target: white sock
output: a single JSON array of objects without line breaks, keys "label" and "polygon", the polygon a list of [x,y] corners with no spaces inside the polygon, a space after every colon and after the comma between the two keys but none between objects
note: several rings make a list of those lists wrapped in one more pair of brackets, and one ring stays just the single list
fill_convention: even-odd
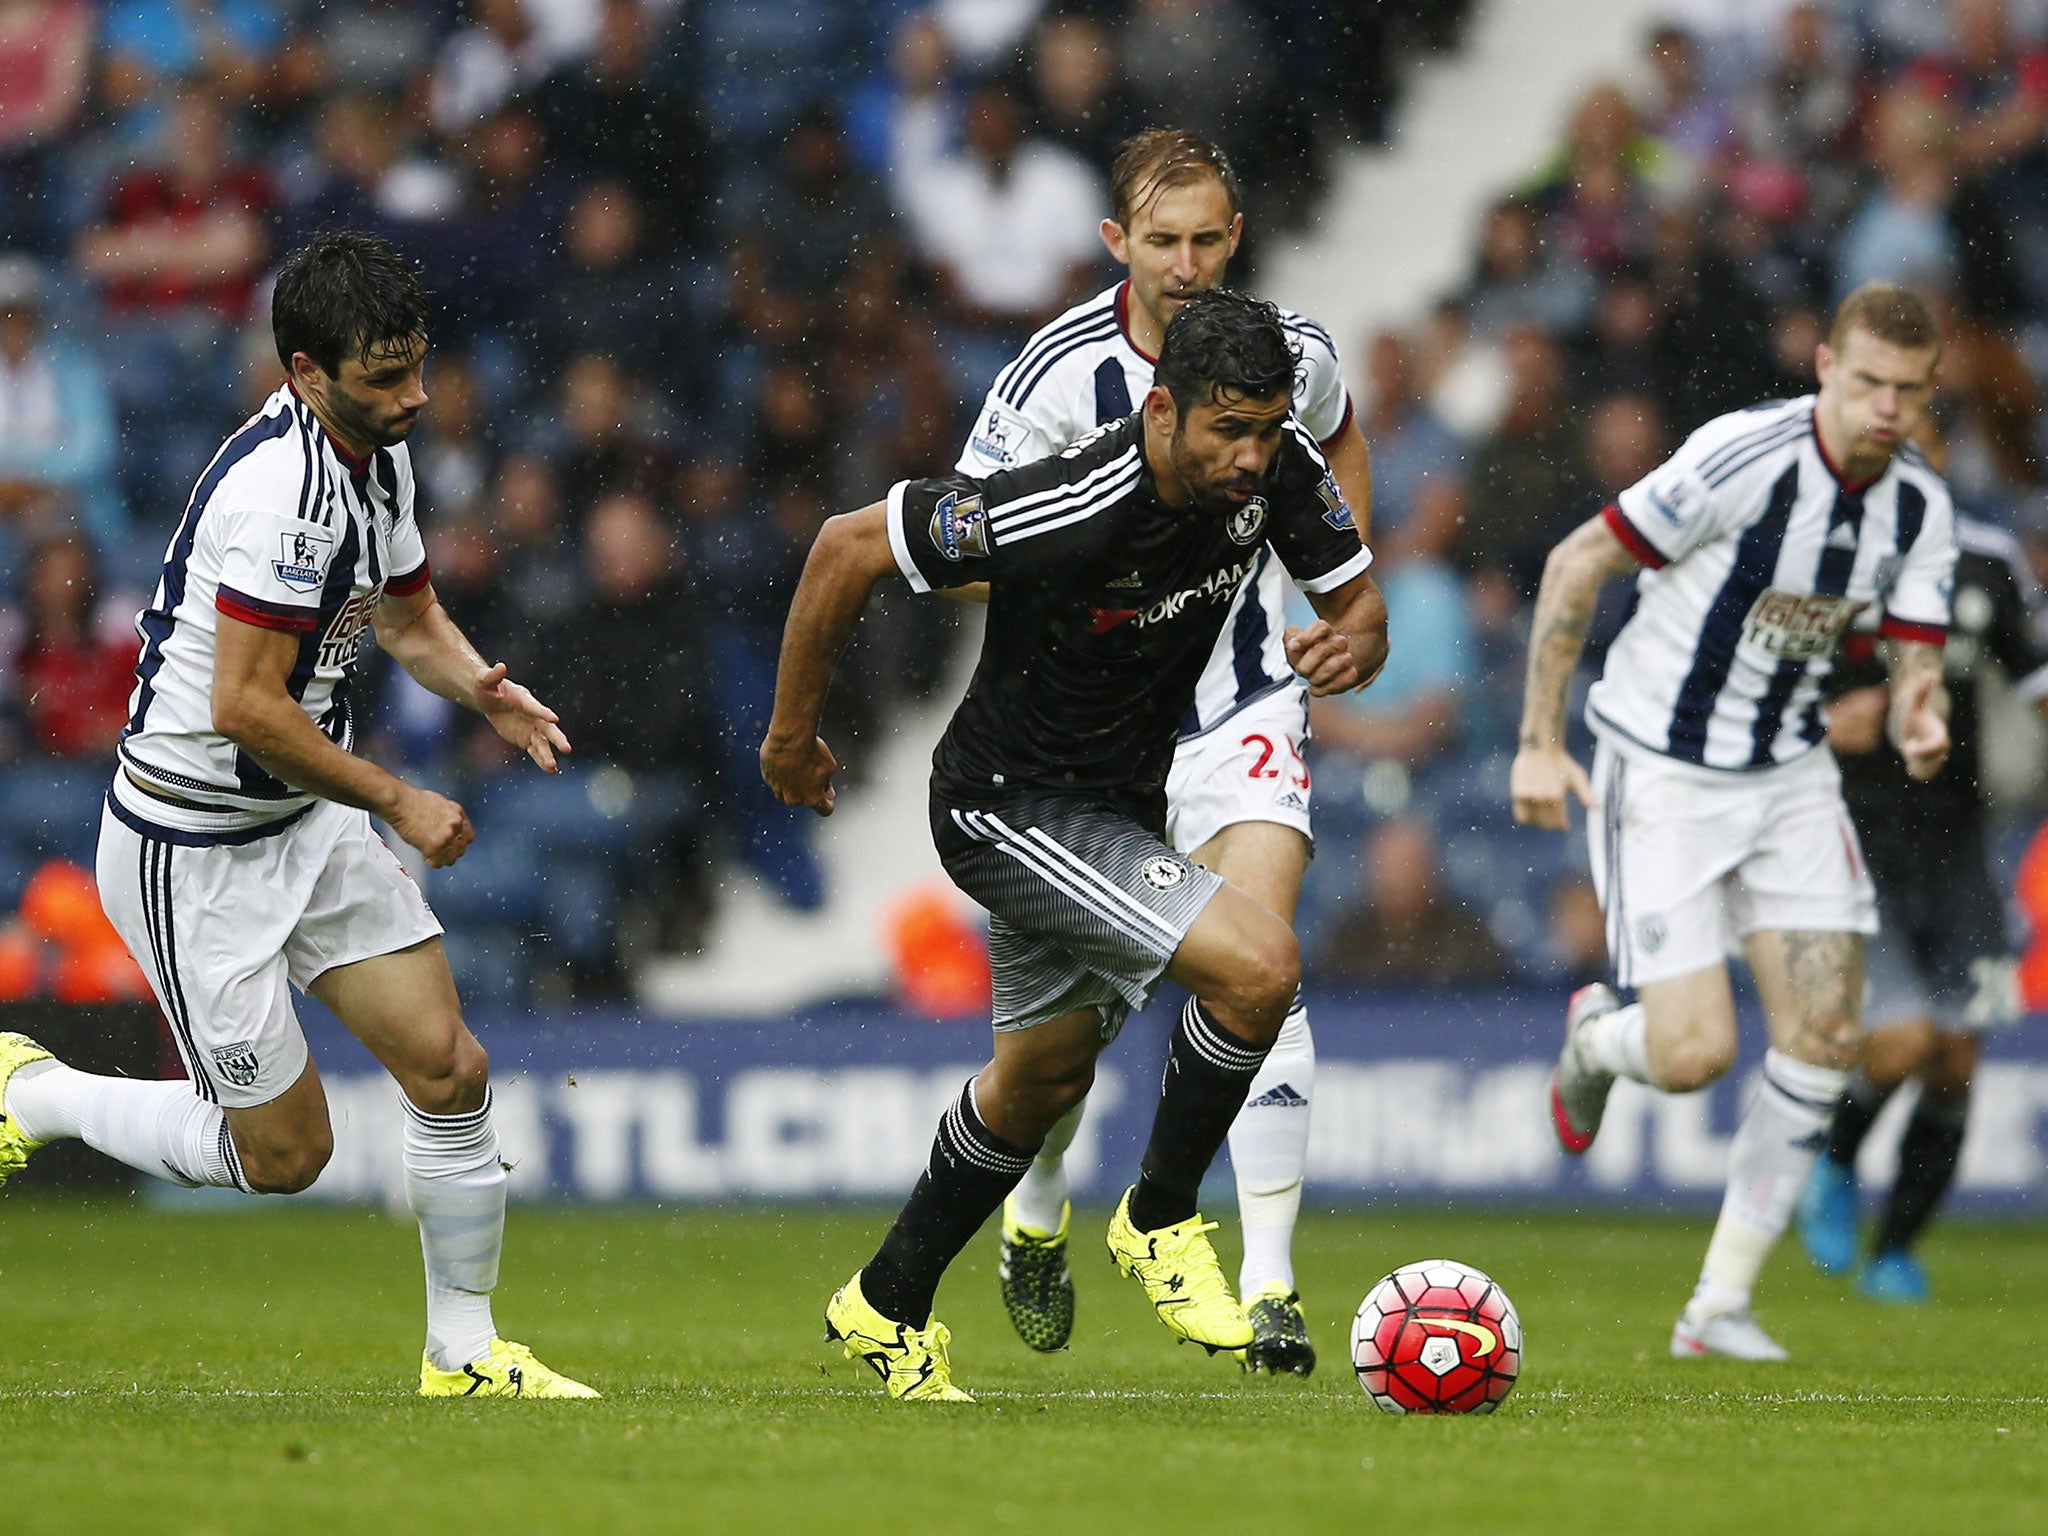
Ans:
[{"label": "white sock", "polygon": [[1292,1293],[1295,1288],[1290,1245],[1298,1216],[1307,1151],[1316,1061],[1306,1010],[1297,993],[1295,1004],[1247,1093],[1246,1102],[1230,1129],[1228,1141],[1236,1183],[1244,1246],[1239,1295],[1248,1300],[1274,1284]]},{"label": "white sock", "polygon": [[1727,1192],[1687,1315],[1697,1320],[1747,1307],[1765,1260],[1788,1225],[1815,1158],[1824,1144],[1836,1102],[1848,1077],[1848,1072],[1804,1063],[1774,1050],[1766,1053],[1761,1084],[1744,1114],[1731,1147]]},{"label": "white sock", "polygon": [[40,1142],[73,1137],[146,1174],[190,1187],[205,1185],[246,1189],[223,1109],[200,1098],[185,1080],[143,1081],[86,1074],[49,1059],[19,1068],[9,1081],[5,1108],[30,1139]]},{"label": "white sock", "polygon": [[1057,1121],[1047,1134],[1043,1144],[1013,1192],[1015,1212],[1020,1225],[1047,1236],[1056,1232],[1060,1226],[1063,1208],[1070,1196],[1070,1184],[1064,1168],[1064,1156],[1078,1132],[1086,1107],[1085,1097]]},{"label": "white sock", "polygon": [[427,1351],[437,1369],[454,1370],[486,1358],[496,1333],[489,1297],[497,1282],[504,1233],[506,1174],[500,1158],[488,1090],[482,1108],[464,1115],[427,1115],[404,1098],[403,1158],[408,1203],[419,1224],[426,1273]]},{"label": "white sock", "polygon": [[1633,1003],[1590,1019],[1580,1030],[1577,1037],[1582,1057],[1587,1064],[1620,1077],[1655,1086],[1648,1059],[1646,1032],[1646,1016],[1641,1003]]}]

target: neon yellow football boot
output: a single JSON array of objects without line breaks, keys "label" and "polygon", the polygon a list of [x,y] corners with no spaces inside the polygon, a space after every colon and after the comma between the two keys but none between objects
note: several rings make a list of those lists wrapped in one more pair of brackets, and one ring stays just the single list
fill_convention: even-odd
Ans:
[{"label": "neon yellow football boot", "polygon": [[13,1118],[5,1113],[6,1089],[15,1072],[32,1062],[51,1058],[51,1053],[26,1036],[18,1033],[0,1033],[0,1185],[25,1166],[29,1156],[44,1144],[27,1138]]},{"label": "neon yellow football boot", "polygon": [[971,1395],[952,1385],[948,1352],[951,1332],[934,1318],[922,1332],[886,1318],[864,1299],[858,1273],[830,1299],[825,1316],[827,1341],[843,1342],[846,1358],[865,1360],[877,1373],[890,1397],[905,1401],[928,1402],[973,1402]]},{"label": "neon yellow football boot", "polygon": [[1142,1233],[1129,1220],[1129,1204],[1135,1186],[1121,1198],[1108,1228],[1107,1243],[1120,1271],[1139,1280],[1164,1326],[1181,1338],[1201,1344],[1211,1353],[1243,1350],[1254,1341],[1254,1329],[1245,1311],[1233,1295],[1206,1234],[1218,1225],[1203,1221],[1199,1214],[1173,1226]]},{"label": "neon yellow football boot", "polygon": [[481,1397],[544,1399],[598,1399],[603,1395],[586,1385],[561,1375],[537,1360],[527,1346],[494,1338],[489,1355],[483,1360],[454,1371],[443,1371],[434,1366],[430,1357],[423,1355],[419,1393],[425,1397]]}]

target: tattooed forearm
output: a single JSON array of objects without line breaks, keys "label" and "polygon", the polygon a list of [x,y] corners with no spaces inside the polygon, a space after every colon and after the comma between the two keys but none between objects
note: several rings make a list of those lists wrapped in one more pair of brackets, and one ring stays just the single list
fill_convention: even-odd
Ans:
[{"label": "tattooed forearm", "polygon": [[1599,518],[1582,525],[1553,549],[1546,564],[1532,623],[1519,744],[1526,748],[1552,747],[1563,740],[1565,702],[1571,678],[1582,655],[1586,634],[1602,585],[1636,567],[1634,559]]}]

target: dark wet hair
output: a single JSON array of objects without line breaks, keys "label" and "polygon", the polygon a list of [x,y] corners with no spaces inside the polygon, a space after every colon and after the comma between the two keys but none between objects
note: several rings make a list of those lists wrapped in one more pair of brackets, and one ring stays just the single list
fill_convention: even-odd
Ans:
[{"label": "dark wet hair", "polygon": [[406,343],[425,333],[429,300],[416,267],[385,239],[353,231],[322,233],[287,256],[278,273],[272,300],[272,332],[278,355],[288,372],[294,353],[304,352],[330,375],[338,375],[346,356],[365,361],[380,345]]},{"label": "dark wet hair", "polygon": [[1300,360],[1299,350],[1288,337],[1275,305],[1234,290],[1218,288],[1198,294],[1184,305],[1168,324],[1154,382],[1168,391],[1181,415],[1221,395],[1261,400],[1292,392]]}]

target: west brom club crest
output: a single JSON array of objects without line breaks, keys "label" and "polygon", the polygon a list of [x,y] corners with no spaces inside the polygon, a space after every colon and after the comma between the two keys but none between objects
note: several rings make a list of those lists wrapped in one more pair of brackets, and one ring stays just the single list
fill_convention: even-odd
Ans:
[{"label": "west brom club crest", "polygon": [[213,1050],[212,1056],[222,1075],[236,1087],[250,1087],[257,1081],[259,1062],[253,1041],[241,1041]]}]

